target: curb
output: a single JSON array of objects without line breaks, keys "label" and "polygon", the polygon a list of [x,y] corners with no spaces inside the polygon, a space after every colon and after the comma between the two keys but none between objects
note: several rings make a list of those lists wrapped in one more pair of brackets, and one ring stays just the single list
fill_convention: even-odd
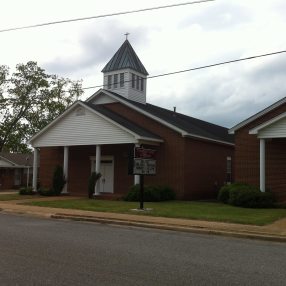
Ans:
[{"label": "curb", "polygon": [[282,242],[286,242],[286,236],[273,235],[269,234],[263,234],[247,232],[239,232],[231,231],[217,230],[194,226],[190,227],[186,227],[174,225],[158,224],[150,222],[138,222],[126,220],[113,219],[109,218],[103,218],[84,216],[80,216],[65,214],[54,214],[49,217],[56,219],[65,219],[77,221],[96,222],[94,223],[109,224],[148,228],[156,229],[172,231],[178,231],[192,233],[217,235],[231,237],[240,238],[261,240],[265,241]]}]

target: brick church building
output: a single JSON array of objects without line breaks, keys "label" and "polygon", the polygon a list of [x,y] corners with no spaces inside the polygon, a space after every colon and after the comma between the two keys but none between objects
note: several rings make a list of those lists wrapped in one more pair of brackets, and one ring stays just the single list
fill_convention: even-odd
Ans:
[{"label": "brick church building", "polygon": [[[30,139],[30,143],[34,148],[34,170],[38,170],[37,164],[39,160],[39,180],[42,187],[51,187],[53,173],[56,166],[62,164],[67,183],[62,193],[87,196],[88,179],[92,171],[100,172],[102,176],[95,189],[95,195],[109,194],[118,197],[128,192],[133,184],[139,183],[139,175],[128,175],[128,167],[129,155],[136,146],[152,149],[156,150],[156,175],[145,177],[145,185],[165,185],[171,187],[176,193],[178,199],[207,199],[216,197],[217,191],[223,184],[232,179],[232,166],[234,151],[234,142],[233,135],[229,135],[226,128],[147,103],[146,99],[147,71],[130,44],[127,39],[103,69],[103,78],[104,88],[100,89],[85,101],[77,101],[62,114]],[[37,173],[34,171],[33,186],[37,187]]]}]

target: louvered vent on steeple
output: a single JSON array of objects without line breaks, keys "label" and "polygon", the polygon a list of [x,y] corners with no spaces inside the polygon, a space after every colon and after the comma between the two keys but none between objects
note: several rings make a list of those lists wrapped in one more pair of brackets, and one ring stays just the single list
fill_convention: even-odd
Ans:
[{"label": "louvered vent on steeple", "polygon": [[126,40],[103,69],[102,71],[104,74],[104,89],[111,90],[129,99],[142,103],[146,103],[146,81],[148,73],[144,66],[141,62],[128,40]]}]

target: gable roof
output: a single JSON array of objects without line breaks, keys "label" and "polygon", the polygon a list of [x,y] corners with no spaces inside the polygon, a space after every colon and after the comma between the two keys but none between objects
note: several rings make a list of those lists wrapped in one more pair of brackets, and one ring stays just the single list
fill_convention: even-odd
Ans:
[{"label": "gable roof", "polygon": [[74,103],[61,114],[51,122],[32,137],[29,139],[28,143],[33,145],[32,142],[37,138],[46,132],[58,122],[72,111],[77,106],[81,106],[89,110],[93,113],[97,115],[101,118],[125,131],[134,136],[136,140],[147,140],[157,142],[163,142],[163,140],[158,136],[144,129],[131,122],[127,122],[127,120],[120,116],[108,110],[102,106],[96,106],[87,102],[77,101]]},{"label": "gable roof", "polygon": [[275,109],[285,103],[286,103],[286,97],[285,97],[271,105],[259,112],[241,122],[229,129],[229,133],[232,134],[234,134],[236,130],[237,130],[250,123],[258,118]]},{"label": "gable roof", "polygon": [[128,40],[125,40],[125,41],[122,45],[107,64],[105,66],[102,71],[103,72],[109,72],[117,70],[120,70],[128,68],[132,69],[142,74],[147,75],[148,75],[148,73],[144,66],[135,52]]},{"label": "gable roof", "polygon": [[102,92],[107,94],[121,102],[151,118],[178,132],[182,134],[182,136],[191,137],[213,141],[226,144],[234,145],[234,136],[229,134],[227,128],[217,125],[195,118],[179,113],[168,110],[148,103],[144,104],[133,101],[126,98],[114,92],[108,90],[101,89],[86,101],[90,102],[97,96]]},{"label": "gable roof", "polygon": [[33,166],[33,153],[28,154],[30,153],[25,154],[21,153],[11,153],[1,152],[0,154],[0,158],[2,158],[10,163],[15,166]]},{"label": "gable roof", "polygon": [[120,125],[126,128],[140,136],[147,139],[151,139],[160,141],[164,142],[160,136],[156,135],[132,122],[123,117],[107,108],[102,105],[95,105],[91,103],[86,102],[82,102],[86,105],[96,111],[109,118]]}]

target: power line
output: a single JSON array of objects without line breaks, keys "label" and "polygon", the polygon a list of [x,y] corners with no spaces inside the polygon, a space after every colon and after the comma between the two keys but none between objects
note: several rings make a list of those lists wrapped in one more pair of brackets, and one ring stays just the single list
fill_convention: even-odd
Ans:
[{"label": "power line", "polygon": [[50,22],[36,24],[25,26],[14,27],[0,30],[0,33],[18,30],[28,29],[33,28],[51,25],[66,23],[71,22],[81,21],[94,19],[101,18],[123,15],[135,13],[144,12],[154,10],[169,8],[188,5],[197,4],[216,1],[217,0],[201,0],[199,1],[187,2],[175,4],[161,6],[145,8],[141,9],[126,11],[112,13],[108,14],[92,16],[79,18],[69,19]]},{"label": "power line", "polygon": [[[146,77],[149,79],[152,78],[156,78],[166,76],[183,73],[193,71],[202,69],[206,69],[212,67],[233,63],[250,60],[258,58],[270,56],[279,54],[286,53],[286,50],[281,50],[283,51],[278,51],[269,53],[252,56],[239,59],[232,60],[216,63],[202,66],[186,69],[172,72],[166,73],[150,76]],[[98,85],[96,86],[84,87],[82,88],[83,90],[97,88],[103,87],[108,85]],[[127,80],[129,81],[124,81],[124,83],[130,82],[133,80]]]},{"label": "power line", "polygon": [[[244,61],[270,56],[276,55],[279,54],[286,53],[286,50],[283,50],[279,51],[263,54],[247,57],[239,59],[231,60],[212,64],[196,67],[177,71],[149,76],[146,78],[148,79],[161,77],[188,72],[198,70],[205,69],[213,67],[218,66]],[[104,87],[109,85],[107,84],[105,85],[100,85],[85,87],[83,87],[80,89],[85,90]],[[128,83],[133,81],[131,80],[126,80],[128,81],[123,81],[123,83]],[[12,80],[4,80],[4,82],[9,82]],[[120,84],[120,82],[117,83]]]}]

